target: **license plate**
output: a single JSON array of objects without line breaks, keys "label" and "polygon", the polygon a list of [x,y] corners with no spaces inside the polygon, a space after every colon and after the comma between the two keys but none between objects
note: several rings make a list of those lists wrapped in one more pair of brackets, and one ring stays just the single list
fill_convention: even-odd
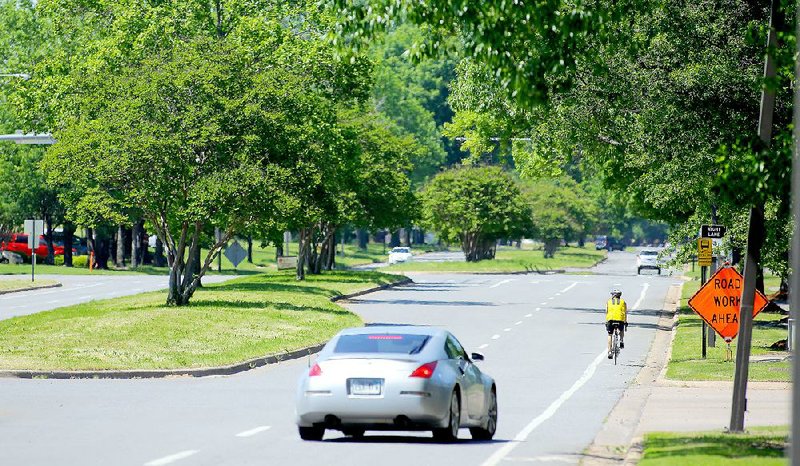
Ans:
[{"label": "license plate", "polygon": [[354,395],[380,395],[382,391],[383,379],[348,379],[349,387],[349,394]]}]

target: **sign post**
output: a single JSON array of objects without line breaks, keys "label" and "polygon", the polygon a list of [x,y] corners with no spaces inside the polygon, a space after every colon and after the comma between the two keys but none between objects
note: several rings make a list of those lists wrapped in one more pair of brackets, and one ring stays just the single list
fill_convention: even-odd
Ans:
[{"label": "sign post", "polygon": [[[705,285],[707,277],[707,271],[712,262],[713,248],[713,244],[712,239],[703,237],[698,239],[697,247],[698,245],[698,263],[701,268],[701,283]],[[706,322],[703,320],[701,332],[701,354],[703,359],[705,359],[707,354],[707,329]],[[704,229],[701,229],[701,236],[705,233]],[[707,225],[703,225],[703,227],[707,227]]]},{"label": "sign post", "polygon": [[31,250],[31,262],[32,268],[31,277],[32,283],[35,279],[36,249],[39,247],[39,236],[43,231],[44,224],[42,220],[28,219],[24,221],[24,232],[28,237],[28,246]]}]

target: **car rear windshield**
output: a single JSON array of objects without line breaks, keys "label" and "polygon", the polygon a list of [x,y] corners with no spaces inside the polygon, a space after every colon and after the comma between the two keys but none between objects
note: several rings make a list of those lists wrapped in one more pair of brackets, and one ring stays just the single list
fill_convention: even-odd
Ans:
[{"label": "car rear windshield", "polygon": [[410,249],[406,248],[394,248],[392,251],[392,252],[397,253],[408,253]]},{"label": "car rear windshield", "polygon": [[358,335],[344,335],[340,336],[334,349],[334,353],[354,353],[403,354],[417,354],[422,350],[431,337],[427,335],[394,334],[360,334]]},{"label": "car rear windshield", "polygon": [[654,256],[658,255],[658,252],[656,251],[643,251],[639,254],[645,256],[645,255],[649,256],[650,255]]},{"label": "car rear windshield", "polygon": [[14,241],[14,242],[19,243],[23,243],[27,244],[28,240],[28,236],[26,235],[17,235]]}]

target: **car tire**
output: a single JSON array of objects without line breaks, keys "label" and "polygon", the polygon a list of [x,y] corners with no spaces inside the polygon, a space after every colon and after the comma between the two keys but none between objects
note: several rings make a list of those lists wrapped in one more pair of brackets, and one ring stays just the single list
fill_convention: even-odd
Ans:
[{"label": "car tire", "polygon": [[346,436],[347,436],[351,437],[355,439],[362,439],[365,433],[365,429],[361,428],[347,428],[342,431],[342,433]]},{"label": "car tire", "polygon": [[470,428],[471,437],[475,440],[482,440],[487,441],[492,439],[496,431],[497,423],[497,413],[498,413],[496,392],[493,386],[490,394],[489,407],[487,411],[487,421],[484,427],[476,427]]},{"label": "car tire", "polygon": [[450,443],[457,441],[459,426],[460,428],[460,402],[456,388],[451,395],[448,426],[443,428],[437,428],[433,429],[433,438],[439,442]]},{"label": "car tire", "polygon": [[299,426],[298,429],[299,435],[303,440],[312,441],[319,441],[323,438],[325,430],[324,428],[316,427],[305,427]]},{"label": "car tire", "polygon": [[641,268],[640,266],[637,270],[637,275],[640,275],[641,273]]},{"label": "car tire", "polygon": [[660,275],[661,273],[661,269],[659,268],[657,268],[657,274]]}]

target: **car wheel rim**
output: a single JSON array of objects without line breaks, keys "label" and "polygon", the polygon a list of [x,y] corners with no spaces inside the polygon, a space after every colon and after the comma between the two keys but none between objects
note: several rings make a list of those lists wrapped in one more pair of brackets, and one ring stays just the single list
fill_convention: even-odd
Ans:
[{"label": "car wheel rim", "polygon": [[496,395],[492,392],[490,409],[488,414],[487,431],[491,434],[495,433],[497,422],[497,404]]},{"label": "car wheel rim", "polygon": [[451,433],[453,438],[456,438],[458,433],[460,421],[459,405],[458,400],[455,393],[452,398],[451,405],[451,417],[450,421],[451,425]]}]

